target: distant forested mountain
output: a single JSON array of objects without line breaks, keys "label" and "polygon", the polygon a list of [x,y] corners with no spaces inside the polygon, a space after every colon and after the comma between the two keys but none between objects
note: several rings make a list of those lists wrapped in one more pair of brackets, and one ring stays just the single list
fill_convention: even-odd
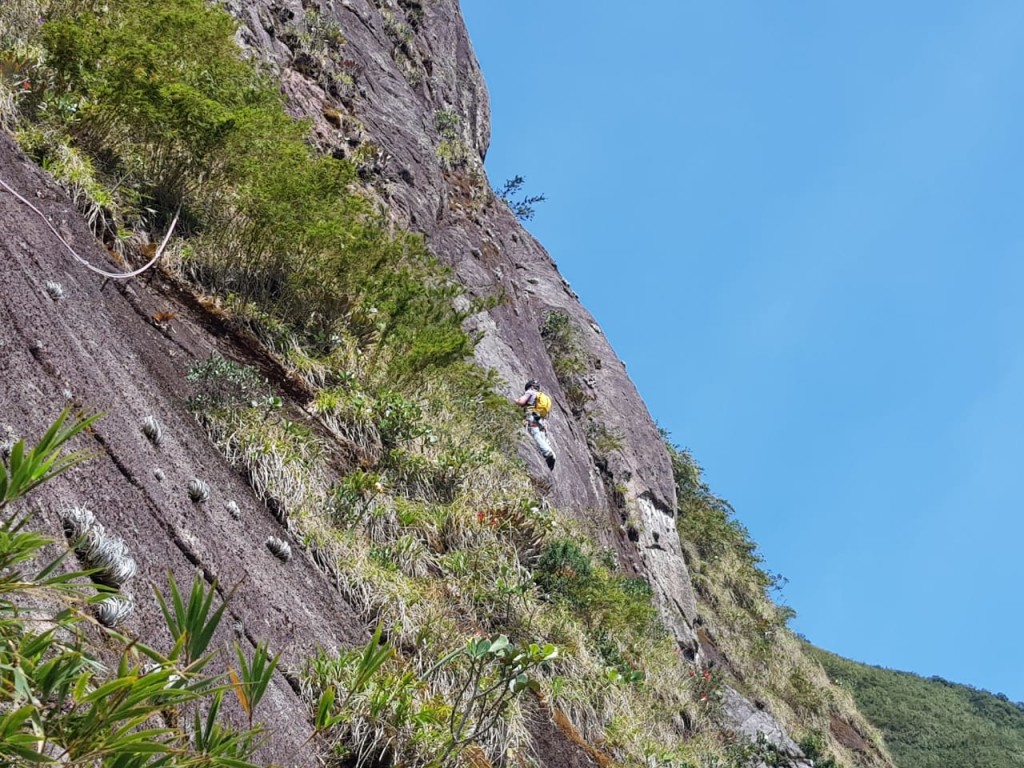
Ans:
[{"label": "distant forested mountain", "polygon": [[1011,702],[1004,696],[953,683],[937,677],[927,678],[850,661],[819,649],[812,651],[834,681],[851,692],[861,712],[881,731],[899,768],[1013,768],[1024,765],[1024,704]]}]

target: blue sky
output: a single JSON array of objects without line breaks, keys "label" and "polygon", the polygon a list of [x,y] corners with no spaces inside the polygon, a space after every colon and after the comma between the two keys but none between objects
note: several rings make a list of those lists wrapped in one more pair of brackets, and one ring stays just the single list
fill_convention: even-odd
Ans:
[{"label": "blue sky", "polygon": [[522,174],[528,192],[548,196],[529,225],[605,330],[658,422],[693,451],[715,493],[729,500],[761,549],[769,569],[790,579],[783,598],[799,613],[793,627],[819,645],[857,660],[971,684],[1024,701],[1022,544],[1024,523],[1024,2],[811,3],[571,0],[460,0],[491,95],[493,138],[487,166],[493,185]]}]

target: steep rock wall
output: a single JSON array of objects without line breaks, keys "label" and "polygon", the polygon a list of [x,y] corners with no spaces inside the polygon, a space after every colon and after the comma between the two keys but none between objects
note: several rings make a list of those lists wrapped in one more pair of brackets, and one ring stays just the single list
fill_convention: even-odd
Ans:
[{"label": "steep rock wall", "polygon": [[[292,112],[309,120],[323,150],[350,157],[359,164],[368,189],[391,207],[399,224],[424,233],[430,247],[474,296],[504,296],[499,306],[470,320],[470,330],[480,335],[476,358],[509,381],[508,395],[518,394],[523,378],[536,375],[553,392],[557,406],[551,420],[559,449],[558,468],[552,477],[524,438],[522,452],[541,489],[554,504],[580,519],[603,543],[617,550],[624,565],[649,579],[668,625],[686,654],[698,653],[693,628],[695,601],[675,529],[676,501],[670,463],[654,422],[596,321],[582,306],[548,254],[491,192],[482,165],[491,130],[486,90],[456,0],[347,0],[317,4],[288,0],[234,2],[242,42],[279,69]],[[27,431],[49,420],[74,380],[72,396],[110,411],[97,433],[105,457],[55,485],[42,500],[51,510],[73,502],[111,511],[102,521],[138,543],[152,582],[168,567],[184,582],[193,567],[223,585],[239,583],[231,627],[222,637],[269,638],[293,668],[317,645],[350,644],[362,639],[362,629],[352,610],[304,557],[285,570],[268,555],[261,542],[281,528],[217,454],[181,407],[180,381],[192,360],[231,343],[211,337],[205,319],[176,304],[182,318],[172,338],[146,320],[167,307],[166,297],[140,286],[119,290],[69,267],[50,234],[0,194],[4,225],[3,282],[8,329],[4,338],[4,382],[32,382],[27,387],[5,385],[0,396],[0,413],[20,414],[14,428]],[[564,312],[571,320],[587,362],[582,405],[573,411],[544,345],[540,329],[552,311]],[[26,194],[37,192],[73,242],[103,259],[66,199],[5,143],[0,148],[0,168],[7,178],[17,175]],[[304,709],[286,679],[280,678],[271,705],[284,741],[276,741],[272,758],[303,763]],[[236,498],[252,515],[241,528],[215,503],[197,510],[180,491],[199,467],[225,497]],[[176,437],[164,449],[175,474],[156,480],[138,424],[153,411]],[[621,439],[621,447],[595,458],[587,442],[588,423],[595,420]],[[44,279],[60,279],[76,299],[57,307],[42,291]],[[136,628],[144,636],[160,634],[153,605],[141,605]],[[336,24],[346,42],[326,55],[322,49],[325,23]],[[542,757],[548,765],[587,764],[578,752],[569,759],[555,747]],[[26,306],[46,317],[40,331],[17,316]],[[748,705],[736,698],[737,732],[749,730]]]},{"label": "steep rock wall", "polygon": [[[675,528],[676,501],[671,466],[659,432],[622,363],[549,255],[490,189],[483,166],[490,135],[488,95],[456,0],[348,0],[318,4],[293,0],[228,4],[243,24],[239,38],[280,70],[291,111],[312,121],[316,138],[324,150],[361,162],[368,187],[390,205],[400,224],[423,233],[432,252],[451,268],[473,296],[504,296],[499,306],[470,320],[469,329],[480,336],[476,356],[482,365],[496,369],[509,384],[508,395],[517,395],[525,378],[536,376],[553,395],[556,404],[550,420],[560,459],[552,476],[525,439],[521,451],[544,493],[554,505],[578,517],[606,545],[618,550],[623,564],[650,579],[662,612],[682,648],[690,655],[698,651],[691,625],[695,615],[695,600]],[[551,311],[568,314],[588,367],[574,402],[586,401],[572,412],[540,333]],[[621,447],[595,459],[587,443],[587,429],[592,420],[620,439]],[[338,50],[324,54],[324,42],[337,28],[345,40]]]},{"label": "steep rock wall", "polygon": [[[313,738],[307,707],[299,695],[299,671],[317,649],[342,649],[367,642],[365,621],[311,556],[255,494],[240,472],[228,464],[187,410],[185,377],[193,362],[215,353],[262,369],[270,378],[281,373],[188,296],[153,273],[127,283],[114,283],[86,270],[67,253],[43,219],[0,188],[0,419],[0,437],[25,437],[30,444],[67,404],[105,414],[76,446],[96,453],[93,458],[34,491],[27,507],[33,528],[61,541],[60,510],[83,505],[108,531],[124,538],[140,572],[125,588],[135,599],[135,612],[119,630],[161,650],[171,643],[152,588],[166,586],[168,571],[186,587],[196,573],[216,589],[228,608],[210,647],[226,651],[234,641],[250,652],[261,640],[282,659],[257,714],[271,736],[256,758],[266,764],[292,767],[320,765],[322,745]],[[102,269],[118,269],[93,236],[65,193],[0,133],[0,178],[35,206],[79,254]],[[533,750],[541,768],[593,768],[596,764],[587,750],[574,743],[540,702],[530,699]],[[265,546],[270,536],[290,540],[293,558],[283,564]],[[191,502],[186,489],[194,477],[210,485],[210,499],[201,505]],[[148,440],[140,427],[148,415],[159,419],[163,437],[158,447]],[[237,725],[245,725],[245,715],[230,696],[225,703]],[[46,287],[59,282],[63,298],[53,299]],[[240,517],[233,516],[225,505],[230,499],[240,507]],[[174,319],[161,323],[153,320],[157,312]]]},{"label": "steep rock wall", "polygon": [[[294,559],[282,564],[264,547],[268,536],[290,538],[239,473],[228,465],[184,406],[185,376],[191,363],[215,352],[237,358],[246,352],[211,334],[204,318],[139,281],[126,285],[106,281],[75,263],[42,220],[5,190],[0,190],[0,419],[0,434],[9,431],[32,442],[67,404],[94,409],[104,414],[79,446],[97,455],[34,492],[30,499],[32,526],[62,541],[58,512],[73,506],[87,506],[106,529],[124,538],[140,570],[130,584],[137,610],[121,630],[163,650],[171,645],[151,585],[166,586],[166,572],[172,572],[179,584],[188,586],[197,572],[224,598],[233,593],[212,647],[225,648],[235,641],[248,648],[265,639],[274,653],[282,652],[281,673],[275,676],[261,713],[275,733],[261,758],[283,765],[310,765],[316,762],[305,705],[297,696],[294,674],[318,647],[331,648],[365,642],[363,622],[293,539]],[[91,263],[116,269],[62,191],[0,134],[0,177],[43,212],[66,240]],[[211,487],[210,501],[194,505],[187,495],[187,484],[197,476]],[[143,436],[141,425],[146,416],[155,416],[163,426],[163,440],[158,448]],[[151,319],[157,311],[176,314],[170,329],[161,330]],[[64,298],[55,301],[46,291],[46,282],[60,283]],[[242,516],[236,520],[224,505],[230,499],[238,504]]]}]

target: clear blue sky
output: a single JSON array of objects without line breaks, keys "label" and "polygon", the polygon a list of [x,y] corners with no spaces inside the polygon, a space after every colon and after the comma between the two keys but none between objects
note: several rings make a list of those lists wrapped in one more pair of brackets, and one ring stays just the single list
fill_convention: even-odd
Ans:
[{"label": "clear blue sky", "polygon": [[521,173],[530,193],[548,195],[529,225],[606,331],[657,421],[694,452],[715,492],[730,501],[760,547],[769,569],[789,578],[784,600],[799,613],[793,628],[827,649],[861,661],[967,683],[1024,701],[1024,577],[1024,172],[1024,2],[789,2],[461,0],[490,92],[494,133],[487,165],[493,185]]}]

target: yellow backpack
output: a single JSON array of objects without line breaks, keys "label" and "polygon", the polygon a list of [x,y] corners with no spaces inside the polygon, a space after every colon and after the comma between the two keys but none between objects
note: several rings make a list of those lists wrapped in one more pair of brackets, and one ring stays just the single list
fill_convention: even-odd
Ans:
[{"label": "yellow backpack", "polygon": [[552,403],[550,396],[542,392],[538,392],[534,403],[533,410],[542,418],[547,418],[548,415],[551,409]]}]

